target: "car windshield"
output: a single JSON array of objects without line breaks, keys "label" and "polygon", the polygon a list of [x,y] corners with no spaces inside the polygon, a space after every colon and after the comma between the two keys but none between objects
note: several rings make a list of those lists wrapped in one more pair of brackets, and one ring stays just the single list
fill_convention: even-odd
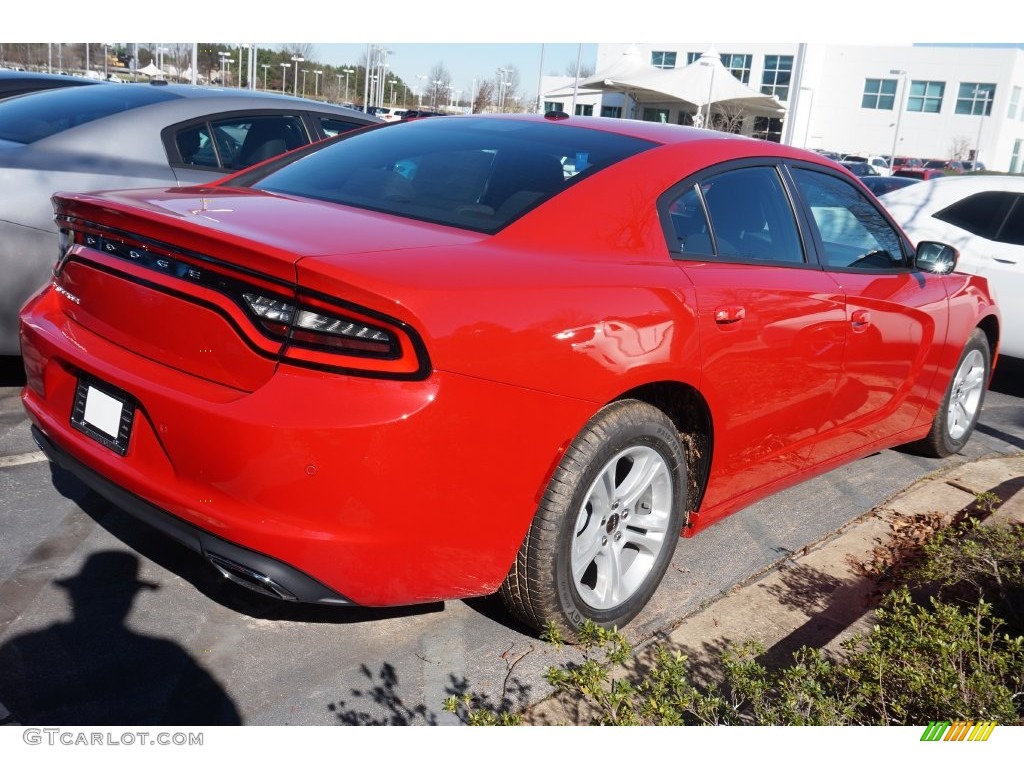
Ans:
[{"label": "car windshield", "polygon": [[112,84],[108,86],[84,88],[64,88],[37,92],[0,101],[0,139],[25,144],[31,143],[85,123],[142,106],[181,97],[156,87]]},{"label": "car windshield", "polygon": [[551,123],[477,119],[461,117],[411,121],[353,134],[283,166],[242,176],[235,183],[277,193],[306,197],[485,232],[496,232],[511,221],[585,177],[627,157],[656,145],[652,142],[608,132]]}]

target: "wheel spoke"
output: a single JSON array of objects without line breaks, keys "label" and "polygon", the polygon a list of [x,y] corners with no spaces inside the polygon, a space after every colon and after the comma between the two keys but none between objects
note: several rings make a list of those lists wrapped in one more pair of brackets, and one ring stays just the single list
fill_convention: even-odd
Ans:
[{"label": "wheel spoke", "polygon": [[587,570],[597,557],[601,550],[602,532],[600,526],[596,525],[576,538],[573,544],[572,560],[573,576],[574,581],[579,585]]},{"label": "wheel spoke", "polygon": [[655,479],[665,472],[666,468],[664,462],[655,452],[645,452],[634,457],[633,465],[626,477],[616,491],[616,496],[624,508],[632,509],[640,496],[648,491]]}]

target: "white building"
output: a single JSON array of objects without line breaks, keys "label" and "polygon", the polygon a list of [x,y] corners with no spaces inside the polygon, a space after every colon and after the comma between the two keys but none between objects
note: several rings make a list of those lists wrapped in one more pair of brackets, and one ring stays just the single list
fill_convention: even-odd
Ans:
[{"label": "white building", "polygon": [[[854,153],[952,159],[978,159],[992,170],[1020,173],[1024,168],[1024,50],[1015,48],[914,46],[865,46],[822,44],[739,44],[709,43],[602,44],[598,47],[596,73],[611,66],[621,55],[638,50],[655,68],[685,67],[707,50],[716,49],[726,67],[741,81],[780,100],[788,110],[783,118],[755,118],[743,126],[746,133],[807,148]],[[688,123],[692,120],[692,105],[635,103],[620,93],[577,95],[577,113]],[[545,106],[569,111],[571,87],[545,80]]]}]

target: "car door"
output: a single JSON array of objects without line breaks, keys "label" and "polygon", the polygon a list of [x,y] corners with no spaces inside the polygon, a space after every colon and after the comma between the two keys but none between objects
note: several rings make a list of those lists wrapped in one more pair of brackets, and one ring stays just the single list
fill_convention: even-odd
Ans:
[{"label": "car door", "polygon": [[[934,213],[933,218],[954,229],[955,237],[949,239],[961,252],[958,270],[987,277],[1003,316],[1003,326],[1008,329],[1024,329],[1024,303],[1020,299],[1024,294],[1024,195],[1006,190],[989,190],[968,196]],[[1000,347],[1005,354],[1015,357],[1024,357],[1024,335],[1019,332],[1005,334]]]},{"label": "car door", "polygon": [[701,387],[715,420],[715,442],[712,460],[712,481],[703,504],[708,509],[721,501],[744,495],[807,467],[812,448],[822,428],[824,411],[833,399],[841,370],[846,315],[843,296],[834,278],[807,261],[794,210],[777,167],[763,163],[759,165],[733,166],[679,185],[663,197],[662,220],[674,259],[696,287],[702,367]]},{"label": "car door", "polygon": [[815,453],[818,462],[863,449],[865,445],[887,439],[913,426],[934,379],[947,329],[947,295],[942,277],[912,269],[909,245],[877,204],[848,178],[822,169],[795,166],[790,170],[799,198],[806,207],[818,260],[846,295],[846,332],[841,378],[829,411],[829,424]]}]

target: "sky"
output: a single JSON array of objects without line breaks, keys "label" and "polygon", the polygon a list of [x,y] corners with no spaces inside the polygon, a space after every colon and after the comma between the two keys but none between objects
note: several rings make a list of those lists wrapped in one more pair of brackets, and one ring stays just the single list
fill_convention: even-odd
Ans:
[{"label": "sky", "polygon": [[[513,65],[519,70],[521,90],[528,95],[536,95],[541,68],[542,43],[419,43],[375,41],[374,44],[383,46],[392,52],[388,56],[390,71],[401,77],[412,90],[425,81],[417,79],[420,74],[427,78],[435,64],[443,63],[452,76],[452,86],[462,91],[462,99],[467,97],[475,81],[478,85],[481,79],[494,79],[497,75],[497,68]],[[565,74],[568,66],[575,66],[578,53],[582,53],[582,61],[592,67],[596,59],[597,43],[543,43],[543,74]],[[367,47],[366,43],[314,43],[315,57],[325,64],[336,65],[360,63],[366,55]]]},{"label": "sky", "polygon": [[1006,18],[1001,0],[931,0],[926,6],[889,0],[857,0],[856,9],[826,11],[803,0],[747,0],[671,2],[664,0],[517,0],[500,3],[477,0],[408,0],[283,3],[119,3],[113,11],[98,13],[95,5],[77,0],[48,0],[44,3],[7,2],[0,28],[0,42],[144,40],[234,42],[286,41],[313,44],[324,63],[356,63],[369,43],[382,44],[394,51],[394,71],[410,82],[440,60],[445,63],[458,87],[468,89],[474,78],[494,76],[496,68],[513,62],[519,70],[524,90],[534,92],[540,69],[540,44],[545,42],[544,73],[563,72],[583,43],[585,61],[593,62],[597,43],[647,43],[694,40],[719,40],[723,42],[816,42],[882,44],[921,42],[1016,42],[1005,35],[1021,34],[1019,25],[997,25],[993,20]]}]

